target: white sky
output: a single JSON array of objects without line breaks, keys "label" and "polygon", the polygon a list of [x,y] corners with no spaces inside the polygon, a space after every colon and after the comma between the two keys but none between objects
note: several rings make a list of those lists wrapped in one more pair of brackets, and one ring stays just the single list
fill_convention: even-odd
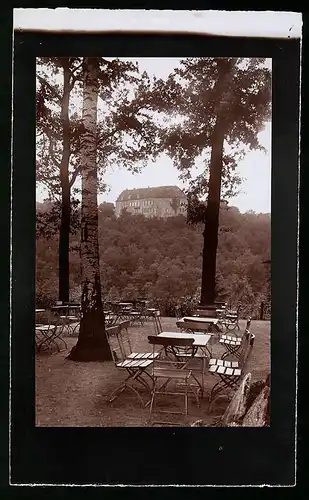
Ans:
[{"label": "white sky", "polygon": [[[237,206],[242,213],[252,209],[258,213],[267,213],[271,211],[271,124],[267,123],[264,130],[260,134],[260,142],[267,149],[268,154],[258,151],[252,151],[239,163],[238,172],[244,179],[240,187],[241,191],[239,195],[228,202],[232,205]],[[110,191],[99,196],[99,203],[106,201],[114,203],[119,194],[125,189],[166,185],[177,185],[181,188],[186,186],[178,178],[178,171],[173,165],[172,160],[166,155],[161,155],[155,163],[149,163],[140,174],[132,174],[124,168],[109,168],[106,173],[105,179]],[[131,58],[132,61],[138,61],[140,72],[147,71],[149,75],[154,75],[159,78],[166,78],[175,67],[179,65],[180,58]],[[46,197],[46,193],[39,187],[37,193],[37,201],[41,201]],[[269,59],[266,64],[271,68],[271,60]]]}]

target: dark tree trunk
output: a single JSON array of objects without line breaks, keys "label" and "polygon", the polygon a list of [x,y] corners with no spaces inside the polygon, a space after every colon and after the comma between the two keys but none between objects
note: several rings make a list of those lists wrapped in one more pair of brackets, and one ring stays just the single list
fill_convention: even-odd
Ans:
[{"label": "dark tree trunk", "polygon": [[101,294],[98,234],[98,211],[97,196],[98,184],[96,158],[96,134],[99,66],[98,58],[85,58],[84,65],[83,110],[83,119],[84,131],[81,138],[82,203],[81,212],[81,270],[82,292],[82,316],[78,341],[67,358],[78,361],[88,361],[111,360],[112,356],[105,331],[105,320]]},{"label": "dark tree trunk", "polygon": [[219,213],[220,207],[221,180],[222,168],[223,145],[224,139],[224,130],[218,119],[213,138],[213,143],[211,155],[209,184],[208,199],[204,232],[203,262],[202,273],[201,300],[201,305],[210,305],[214,304],[215,298],[216,262],[216,258],[218,242]]},{"label": "dark tree trunk", "polygon": [[61,194],[61,216],[59,242],[59,300],[65,302],[69,302],[69,248],[70,226],[70,195],[69,172],[70,148],[69,106],[70,92],[70,82],[69,59],[64,57],[63,61],[64,81],[64,87],[61,112],[63,152],[60,168]]},{"label": "dark tree trunk", "polygon": [[232,98],[232,83],[235,61],[232,59],[220,58],[217,63],[218,71],[219,75],[218,79],[217,92],[218,97],[217,116],[212,138],[212,145],[209,177],[207,207],[204,234],[203,260],[202,275],[201,298],[201,305],[213,305],[217,294],[215,288],[216,282],[216,258],[218,242],[219,217],[221,194],[222,162],[226,119],[229,112],[229,104]]}]

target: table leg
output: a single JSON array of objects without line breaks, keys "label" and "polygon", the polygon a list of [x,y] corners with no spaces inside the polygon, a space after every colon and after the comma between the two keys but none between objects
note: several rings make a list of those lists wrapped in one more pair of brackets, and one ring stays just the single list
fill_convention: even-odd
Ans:
[{"label": "table leg", "polygon": [[202,361],[202,398],[204,395],[204,383],[205,367],[205,361],[207,359],[203,356]]}]

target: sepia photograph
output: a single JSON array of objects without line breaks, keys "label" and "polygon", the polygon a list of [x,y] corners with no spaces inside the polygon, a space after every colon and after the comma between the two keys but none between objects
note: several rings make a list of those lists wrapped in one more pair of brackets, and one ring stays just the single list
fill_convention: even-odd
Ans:
[{"label": "sepia photograph", "polygon": [[36,60],[36,322],[36,426],[66,427],[127,426],[268,426],[270,418],[270,336],[271,292],[270,272],[271,112],[271,60],[264,58],[199,57],[177,58],[41,57]]},{"label": "sepia photograph", "polygon": [[12,155],[11,193],[12,197],[9,414],[10,484],[28,486],[150,486],[294,486],[296,481],[297,410],[299,177],[301,14],[284,12],[166,11],[75,9],[17,9],[14,13]]}]

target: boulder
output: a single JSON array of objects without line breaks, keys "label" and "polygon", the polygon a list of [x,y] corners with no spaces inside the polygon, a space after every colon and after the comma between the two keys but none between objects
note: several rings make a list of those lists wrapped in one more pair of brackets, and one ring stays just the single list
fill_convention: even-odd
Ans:
[{"label": "boulder", "polygon": [[191,424],[191,427],[204,427],[205,425],[203,421],[204,420],[199,420],[195,421],[195,422]]},{"label": "boulder", "polygon": [[243,379],[239,387],[236,391],[231,400],[222,418],[221,426],[228,426],[231,422],[237,423],[241,422],[247,410],[247,402],[248,396],[250,392],[251,380],[251,373],[247,373]]},{"label": "boulder", "polygon": [[265,385],[264,389],[260,393],[255,400],[247,412],[243,420],[242,425],[244,427],[261,427],[269,425],[269,402],[270,390],[269,386]]}]

